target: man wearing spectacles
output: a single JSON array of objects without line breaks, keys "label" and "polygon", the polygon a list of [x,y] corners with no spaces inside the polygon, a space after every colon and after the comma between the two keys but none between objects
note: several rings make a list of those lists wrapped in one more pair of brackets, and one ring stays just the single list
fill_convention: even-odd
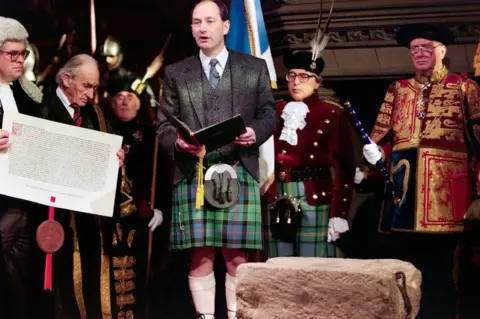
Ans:
[{"label": "man wearing spectacles", "polygon": [[[1,256],[5,265],[5,274],[0,274],[0,284],[6,289],[7,303],[8,307],[7,312],[2,318],[27,318],[27,292],[29,268],[28,256],[30,252],[31,227],[32,217],[42,208],[38,205],[21,200],[0,195],[0,235],[3,252]],[[41,116],[40,104],[42,97],[40,90],[32,83],[22,78],[24,62],[29,53],[26,49],[26,44],[28,33],[24,26],[14,19],[0,17],[0,154],[5,153],[10,146],[9,139],[9,133],[1,128],[4,112],[18,112],[32,116]]]},{"label": "man wearing spectacles", "polygon": [[285,57],[285,64],[289,71],[286,76],[291,101],[278,103],[277,108],[277,117],[281,123],[277,128],[275,135],[276,169],[276,182],[270,189],[270,222],[267,252],[269,258],[282,256],[323,257],[337,257],[337,250],[333,244],[348,228],[346,217],[349,208],[355,170],[353,159],[353,148],[349,120],[347,115],[338,104],[320,98],[317,91],[322,81],[320,75],[324,67],[324,62],[321,57],[313,60],[311,52],[299,52]]},{"label": "man wearing spectacles", "polygon": [[[470,186],[474,183],[469,165],[474,166],[478,159],[471,155],[479,154],[480,92],[478,85],[464,76],[450,73],[443,62],[449,44],[454,43],[454,33],[445,26],[429,24],[413,24],[402,27],[396,35],[397,42],[408,49],[416,73],[414,77],[393,82],[387,92],[371,135],[373,143],[364,146],[363,155],[372,166],[381,159],[391,170],[391,177],[395,185],[395,198],[385,200],[380,227],[383,231],[392,231],[391,242],[391,257],[409,261],[422,272],[422,300],[419,316],[423,318],[455,318],[455,298],[452,281],[452,262],[458,233],[463,230],[463,218],[473,198]],[[373,179],[376,173],[374,169],[367,179]],[[480,189],[477,185],[476,194],[480,196]]]}]

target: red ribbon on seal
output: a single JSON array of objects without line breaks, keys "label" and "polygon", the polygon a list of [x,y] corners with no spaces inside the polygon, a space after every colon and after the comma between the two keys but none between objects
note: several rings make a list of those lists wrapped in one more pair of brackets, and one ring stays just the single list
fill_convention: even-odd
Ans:
[{"label": "red ribbon on seal", "polygon": [[[52,290],[52,279],[53,253],[57,251],[63,245],[64,237],[64,232],[62,227],[59,223],[54,220],[54,206],[49,206],[49,216],[47,221],[45,221],[38,227],[36,235],[37,242],[39,246],[46,254],[45,270],[44,279],[44,290]],[[51,204],[55,203],[56,198],[52,196],[50,199]]]}]

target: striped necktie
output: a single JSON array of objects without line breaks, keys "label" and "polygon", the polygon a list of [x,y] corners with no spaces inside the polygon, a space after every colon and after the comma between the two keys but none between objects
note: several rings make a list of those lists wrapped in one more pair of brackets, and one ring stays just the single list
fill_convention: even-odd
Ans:
[{"label": "striped necktie", "polygon": [[82,119],[80,109],[80,107],[75,107],[74,109],[75,111],[73,117],[74,124],[79,127],[83,126],[82,125]]}]

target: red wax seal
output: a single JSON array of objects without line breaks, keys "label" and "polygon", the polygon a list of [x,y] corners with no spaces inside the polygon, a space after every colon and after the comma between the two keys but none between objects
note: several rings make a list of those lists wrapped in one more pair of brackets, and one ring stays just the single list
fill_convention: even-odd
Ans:
[{"label": "red wax seal", "polygon": [[54,253],[60,249],[63,244],[64,240],[64,231],[61,225],[57,222],[53,220],[47,220],[40,224],[37,230],[36,234],[36,238],[38,245],[42,251],[48,254]]}]

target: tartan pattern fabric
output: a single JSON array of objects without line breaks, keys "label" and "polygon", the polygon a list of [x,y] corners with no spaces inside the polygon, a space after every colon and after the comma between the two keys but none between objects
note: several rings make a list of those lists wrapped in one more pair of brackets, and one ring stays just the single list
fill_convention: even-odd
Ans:
[{"label": "tartan pattern fabric", "polygon": [[297,235],[296,243],[285,242],[273,237],[270,231],[270,211],[272,204],[269,205],[268,214],[269,214],[268,223],[269,223],[267,240],[267,258],[292,256],[311,257],[335,257],[338,255],[336,246],[327,242],[328,225],[330,216],[330,205],[311,206],[306,202],[304,182],[278,183],[277,185],[278,192],[290,194],[300,202],[300,207],[302,215],[301,225]]},{"label": "tartan pattern fabric", "polygon": [[241,164],[235,167],[240,185],[240,198],[237,204],[227,209],[214,209],[209,207],[206,201],[204,206],[197,210],[195,206],[195,200],[197,185],[197,178],[189,180],[185,179],[178,184],[173,191],[172,210],[172,220],[170,238],[170,250],[209,246],[231,248],[237,248],[263,250],[262,235],[260,191],[258,183]]}]

